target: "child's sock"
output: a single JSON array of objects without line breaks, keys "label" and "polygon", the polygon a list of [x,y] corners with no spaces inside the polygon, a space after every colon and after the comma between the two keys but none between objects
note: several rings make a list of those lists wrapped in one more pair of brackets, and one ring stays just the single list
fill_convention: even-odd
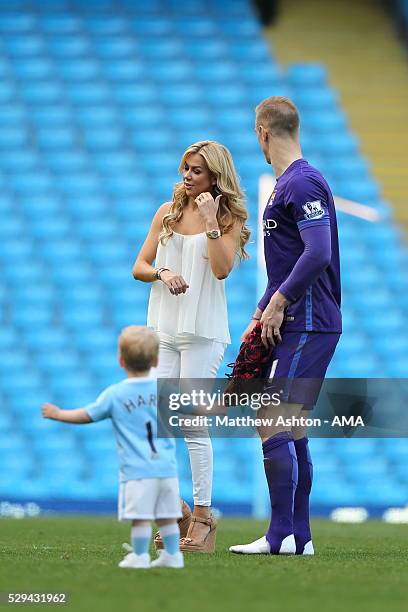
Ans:
[{"label": "child's sock", "polygon": [[294,531],[296,543],[296,550],[297,554],[302,554],[305,544],[311,540],[311,534],[309,516],[309,500],[312,486],[313,472],[313,467],[308,445],[308,438],[306,437],[294,442],[298,463],[298,484],[296,490],[294,502]]},{"label": "child's sock", "polygon": [[269,488],[272,514],[269,528],[266,534],[266,538],[270,545],[272,554],[279,553],[282,542],[288,535],[293,534],[293,518],[294,498],[297,482],[297,459],[292,434],[288,432],[282,432],[271,437],[263,443],[264,466]]},{"label": "child's sock", "polygon": [[161,527],[159,529],[164,545],[165,549],[167,553],[173,555],[180,551],[179,550],[180,531],[177,522],[173,524],[169,524]]},{"label": "child's sock", "polygon": [[151,538],[152,534],[152,529],[150,525],[148,526],[133,526],[131,529],[131,539],[134,552],[137,556],[148,552]]}]

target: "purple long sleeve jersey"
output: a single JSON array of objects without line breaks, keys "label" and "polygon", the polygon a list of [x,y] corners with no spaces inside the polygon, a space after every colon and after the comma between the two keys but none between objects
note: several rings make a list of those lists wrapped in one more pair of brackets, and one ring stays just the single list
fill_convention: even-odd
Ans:
[{"label": "purple long sleeve jersey", "polygon": [[257,307],[263,311],[274,293],[278,290],[291,302],[285,310],[284,327],[286,331],[342,332],[341,307],[340,266],[336,214],[332,193],[324,177],[303,158],[293,162],[277,180],[276,186],[265,208],[263,218],[264,248],[268,279],[268,286]]}]

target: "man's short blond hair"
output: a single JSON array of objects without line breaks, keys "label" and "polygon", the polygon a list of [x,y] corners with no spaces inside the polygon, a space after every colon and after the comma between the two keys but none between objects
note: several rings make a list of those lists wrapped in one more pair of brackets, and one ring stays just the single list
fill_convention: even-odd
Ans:
[{"label": "man's short blond hair", "polygon": [[255,109],[256,117],[256,127],[262,125],[272,136],[279,137],[290,137],[295,138],[298,134],[300,122],[298,110],[293,102],[289,98],[281,96],[272,96],[262,101]]},{"label": "man's short blond hair", "polygon": [[119,351],[124,363],[125,368],[133,372],[140,372],[147,371],[156,364],[158,356],[159,346],[159,340],[157,334],[151,329],[145,326],[132,325],[123,329],[119,337]]}]

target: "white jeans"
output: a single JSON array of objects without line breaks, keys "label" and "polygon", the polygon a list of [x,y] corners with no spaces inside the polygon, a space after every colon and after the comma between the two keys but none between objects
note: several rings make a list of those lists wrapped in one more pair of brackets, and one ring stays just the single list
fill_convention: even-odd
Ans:
[{"label": "white jeans", "polygon": [[[215,378],[221,363],[227,345],[221,342],[188,334],[180,334],[176,336],[171,336],[159,332],[160,341],[159,360],[157,371],[157,378]],[[211,506],[211,501],[213,474],[213,453],[211,439],[203,428],[203,438],[196,438],[197,428],[195,428],[195,435],[190,437],[186,434],[185,441],[188,447],[192,476],[194,505]]]}]

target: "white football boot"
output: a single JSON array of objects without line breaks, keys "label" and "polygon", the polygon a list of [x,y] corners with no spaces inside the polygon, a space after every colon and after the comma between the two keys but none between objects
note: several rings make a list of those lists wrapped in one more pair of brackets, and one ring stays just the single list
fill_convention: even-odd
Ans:
[{"label": "white football boot", "polygon": [[158,558],[151,562],[150,567],[154,568],[157,567],[182,568],[184,567],[184,560],[182,552],[178,552],[172,555],[170,555],[167,551],[163,549],[164,550],[158,550],[159,554]]},{"label": "white football boot", "polygon": [[[228,551],[238,554],[270,554],[270,545],[265,536],[264,536],[251,543],[244,545],[235,545],[230,547]],[[296,545],[294,535],[292,534],[283,539],[283,540],[278,554],[287,555],[295,555],[296,551]]]},{"label": "white football boot", "polygon": [[308,556],[312,556],[315,554],[313,545],[312,540],[309,540],[305,545],[302,553],[301,554],[301,555]]}]

